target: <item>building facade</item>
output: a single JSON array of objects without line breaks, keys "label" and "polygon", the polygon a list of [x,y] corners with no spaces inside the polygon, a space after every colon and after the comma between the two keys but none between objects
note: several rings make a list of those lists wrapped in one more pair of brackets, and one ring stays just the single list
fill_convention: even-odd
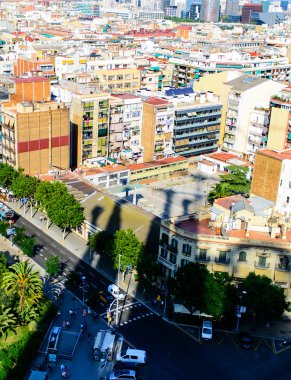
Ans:
[{"label": "building facade", "polygon": [[213,22],[215,23],[219,21],[220,13],[220,1],[218,0],[202,0],[201,11],[200,20],[204,22]]},{"label": "building facade", "polygon": [[142,137],[141,140],[141,144],[144,150],[144,162],[146,162],[170,157],[174,155],[173,144],[174,107],[173,104],[160,98],[155,97],[150,97],[143,101]]},{"label": "building facade", "polygon": [[262,149],[257,152],[255,159],[252,183],[251,189],[251,193],[265,198],[275,203],[275,210],[280,214],[290,218],[291,216],[291,149],[279,151],[268,149]]},{"label": "building facade", "polygon": [[259,275],[266,275],[285,290],[287,296],[290,300],[291,294],[290,288],[291,282],[291,273],[290,269],[291,259],[291,237],[290,224],[284,223],[281,229],[279,223],[271,224],[268,221],[272,213],[273,202],[268,201],[259,197],[253,197],[246,199],[240,196],[234,196],[216,200],[211,208],[200,211],[190,216],[181,217],[162,221],[160,229],[160,241],[158,261],[162,266],[162,281],[174,276],[178,268],[192,262],[205,265],[210,272],[228,273],[236,283],[242,282],[251,271]]},{"label": "building facade", "polygon": [[17,169],[20,168],[24,169],[24,173],[32,176],[47,173],[51,170],[56,170],[69,169],[70,165],[70,122],[69,109],[63,105],[55,102],[35,103],[23,102],[14,107],[8,107],[2,106],[1,112],[2,124],[2,148],[3,162],[10,164]]}]

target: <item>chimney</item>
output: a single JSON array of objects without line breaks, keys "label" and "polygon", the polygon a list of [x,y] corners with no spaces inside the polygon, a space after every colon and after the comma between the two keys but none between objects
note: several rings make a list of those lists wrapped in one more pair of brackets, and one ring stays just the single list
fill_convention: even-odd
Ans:
[{"label": "chimney", "polygon": [[206,96],[205,93],[200,93],[200,101],[201,105],[203,102],[204,104],[206,100]]},{"label": "chimney", "polygon": [[207,91],[207,100],[210,102],[214,101],[213,100],[213,92],[211,91]]}]

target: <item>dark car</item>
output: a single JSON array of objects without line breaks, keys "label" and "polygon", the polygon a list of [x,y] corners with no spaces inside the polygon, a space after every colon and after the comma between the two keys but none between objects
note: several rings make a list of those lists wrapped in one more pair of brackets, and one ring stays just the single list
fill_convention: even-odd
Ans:
[{"label": "dark car", "polygon": [[98,292],[98,296],[101,303],[105,305],[108,305],[113,302],[114,298],[109,292],[101,290],[101,291]]},{"label": "dark car", "polygon": [[249,334],[248,332],[240,332],[239,337],[240,347],[246,349],[252,349],[253,347],[253,343],[252,338]]}]

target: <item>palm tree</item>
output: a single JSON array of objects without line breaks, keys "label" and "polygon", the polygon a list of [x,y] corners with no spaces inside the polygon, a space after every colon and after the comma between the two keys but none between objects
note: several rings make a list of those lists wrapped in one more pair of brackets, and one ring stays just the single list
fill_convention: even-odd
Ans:
[{"label": "palm tree", "polygon": [[18,295],[19,301],[19,308],[21,312],[25,309],[29,307],[38,303],[43,297],[43,284],[38,271],[33,271],[33,267],[26,262],[16,263],[11,266],[9,271],[3,274],[3,278],[2,287],[7,295],[14,294]]},{"label": "palm tree", "polygon": [[13,331],[16,335],[15,326],[16,322],[16,318],[14,314],[9,312],[11,311],[11,308],[6,308],[5,305],[2,304],[0,308],[0,336],[5,335],[7,339],[7,335],[9,331]]}]

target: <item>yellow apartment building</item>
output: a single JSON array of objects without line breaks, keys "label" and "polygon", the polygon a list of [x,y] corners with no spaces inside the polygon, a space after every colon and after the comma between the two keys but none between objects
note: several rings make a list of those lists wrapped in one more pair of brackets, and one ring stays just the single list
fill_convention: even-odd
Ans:
[{"label": "yellow apartment building", "polygon": [[109,116],[110,108],[109,101],[110,95],[105,93],[84,95],[82,94],[73,94],[72,99],[71,113],[72,131],[72,157],[77,158],[72,162],[72,166],[75,167],[82,165],[83,161],[90,158],[100,156],[108,156],[109,132]]},{"label": "yellow apartment building", "polygon": [[93,74],[93,80],[97,82],[97,87],[99,91],[108,90],[113,93],[128,92],[133,92],[139,90],[141,85],[141,73],[139,69],[132,67],[134,68],[121,68],[107,69],[95,70]]}]

